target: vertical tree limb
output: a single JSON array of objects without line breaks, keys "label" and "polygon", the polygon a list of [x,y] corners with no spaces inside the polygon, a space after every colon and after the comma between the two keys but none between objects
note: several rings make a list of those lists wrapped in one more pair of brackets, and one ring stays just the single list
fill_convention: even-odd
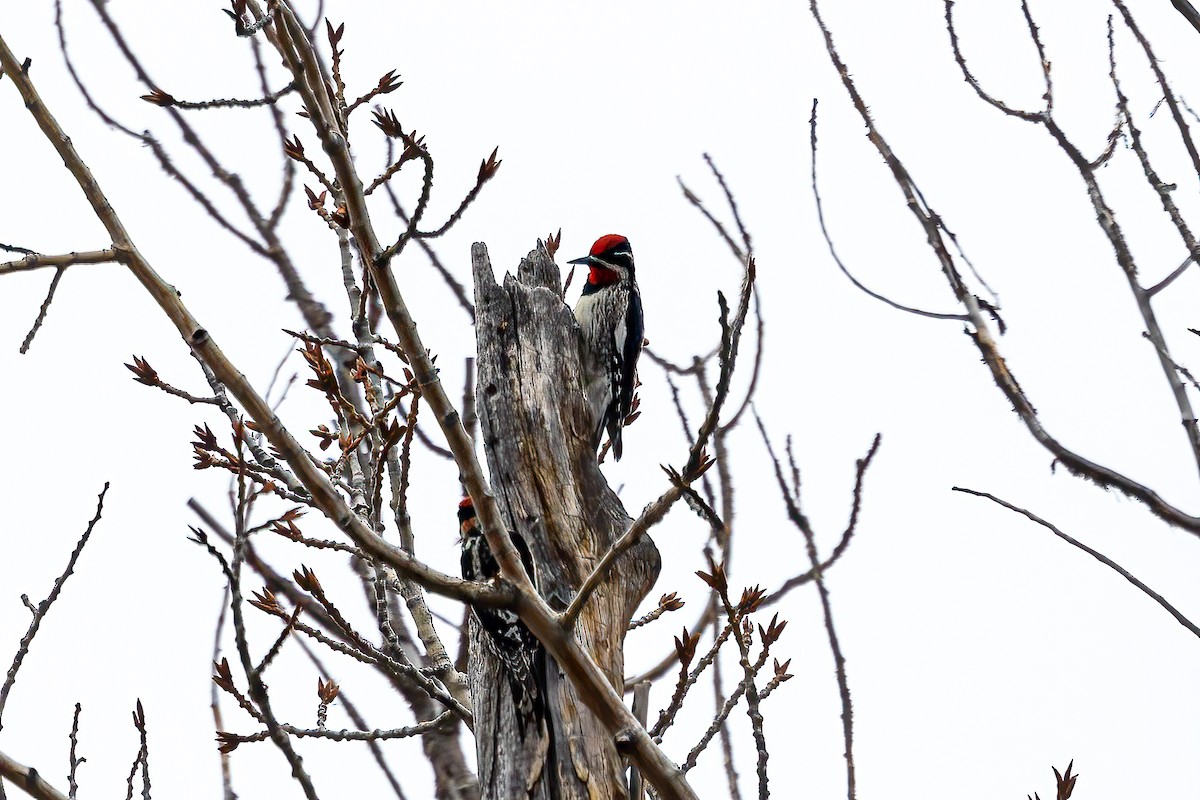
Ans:
[{"label": "vertical tree limb", "polygon": [[[496,498],[508,529],[525,539],[536,559],[540,591],[551,609],[563,609],[631,521],[600,471],[590,444],[590,426],[582,388],[578,330],[571,313],[558,296],[559,270],[542,248],[533,251],[501,285],[496,284],[484,246],[472,248],[479,374],[477,400],[481,434]],[[556,770],[562,798],[619,798],[625,793],[624,761],[604,723],[589,708],[588,688],[563,679],[552,664],[548,676],[554,740],[546,768]],[[661,557],[651,541],[645,536],[614,564],[573,627],[582,649],[594,659],[613,693],[623,688],[623,642],[629,620],[657,577]],[[524,749],[518,756],[509,749],[503,761],[491,760],[490,745],[480,748],[481,783],[493,798],[487,788],[522,787],[541,755],[532,736],[520,742],[507,695],[498,704],[485,688],[495,685],[497,664],[482,647],[472,650],[472,690],[477,703],[476,734],[480,742],[501,741]]]}]

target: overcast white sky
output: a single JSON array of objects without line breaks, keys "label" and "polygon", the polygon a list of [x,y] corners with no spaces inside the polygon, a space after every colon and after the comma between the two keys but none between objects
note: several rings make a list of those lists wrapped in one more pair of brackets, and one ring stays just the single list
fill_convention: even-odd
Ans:
[{"label": "overcast white sky", "polygon": [[[739,272],[721,242],[681,197],[675,175],[720,209],[701,154],[710,153],[729,179],[755,240],[768,338],[758,408],[778,441],[792,433],[805,481],[805,506],[827,551],[844,526],[855,464],[877,431],[884,435],[855,543],[828,579],[853,693],[860,797],[1009,798],[1054,791],[1050,767],[1075,759],[1085,800],[1195,795],[1200,782],[1196,638],[1119,577],[1023,518],[949,487],[984,489],[1030,509],[1116,559],[1194,618],[1200,616],[1196,537],[1161,525],[1140,504],[1055,472],[994,386],[960,324],[905,316],[861,294],[837,271],[819,234],[810,188],[807,121],[812,98],[820,98],[822,195],[842,257],[865,283],[905,304],[956,311],[935,263],[839,83],[805,4],[387,4],[330,1],[326,14],[346,24],[346,80],[363,92],[392,67],[406,82],[386,103],[426,138],[438,163],[432,217],[448,214],[472,181],[480,159],[498,145],[505,164],[462,223],[436,249],[465,282],[471,241],[487,242],[497,271],[509,269],[549,231],[563,228],[561,262],[584,253],[596,235],[620,231],[633,241],[653,349],[681,361],[716,342],[716,290],[735,291]],[[156,796],[213,797],[220,787],[208,705],[211,641],[222,585],[213,563],[187,539],[188,497],[224,511],[225,478],[191,471],[190,426],[220,417],[134,383],[122,363],[143,355],[172,383],[199,392],[204,383],[175,332],[128,273],[109,265],[72,267],[29,355],[17,355],[52,273],[6,275],[0,285],[0,402],[5,421],[0,472],[0,663],[6,663],[29,621],[18,597],[44,598],[89,517],[103,481],[112,481],[105,517],[27,659],[6,710],[0,748],[65,788],[67,734],[75,701],[84,703],[81,782],[90,796],[119,795],[137,744],[128,713],[140,696],[147,712]],[[958,75],[939,4],[841,0],[822,10],[879,126],[1001,299],[1010,331],[1000,346],[1053,434],[1091,458],[1148,484],[1196,514],[1196,475],[1165,380],[1077,176],[1045,132],[985,107]],[[244,372],[264,388],[300,320],[274,270],[205,218],[137,143],[107,128],[87,111],[59,56],[50,2],[8,8],[0,30],[97,176],[142,250]],[[778,610],[792,622],[775,650],[797,673],[765,706],[774,796],[831,798],[845,795],[837,689],[815,592],[798,591]],[[106,247],[103,231],[7,80],[0,84],[0,241],[51,253]],[[249,54],[217,4],[109,1],[154,79],[180,99],[257,95]],[[1106,4],[1033,3],[1054,68],[1060,122],[1090,156],[1101,151],[1114,114],[1105,43]],[[801,537],[787,523],[757,436],[748,426],[731,442],[738,486],[733,583],[774,587],[806,564]],[[143,93],[86,2],[65,3],[71,50],[93,93],[128,127],[153,130],[197,181],[207,174]],[[1034,108],[1044,88],[1016,2],[960,5],[962,42],[982,82],[1012,105]],[[643,418],[625,434],[626,460],[605,470],[633,513],[665,488],[658,463],[681,463],[686,450],[661,374],[643,369]],[[667,566],[651,597],[677,590],[692,604],[629,639],[630,673],[658,659],[701,606],[701,523],[681,510],[653,532]],[[1124,146],[1102,177],[1149,283],[1178,265],[1186,252]],[[402,288],[453,392],[475,341],[465,316],[415,247],[397,267]],[[1196,218],[1196,184],[1134,41],[1118,32],[1123,85],[1181,206]],[[214,111],[195,121],[260,198],[275,192],[280,162],[264,112]],[[454,471],[421,450],[414,506],[421,554],[445,570],[455,569]],[[1200,103],[1200,38],[1166,2],[1130,1],[1182,96]],[[296,196],[284,221],[291,252],[319,296],[344,320],[334,242]],[[1176,358],[1200,370],[1192,273],[1155,301]],[[257,744],[234,754],[235,785],[241,797],[296,796],[277,752]],[[301,747],[323,797],[376,787],[355,777],[359,748],[316,742]],[[311,725],[313,669],[297,653],[269,675],[283,716]],[[329,656],[347,692],[380,728],[409,723],[400,703]],[[703,690],[665,745],[680,760],[708,719],[711,693]],[[422,759],[410,743],[386,745],[411,797],[427,796]],[[364,175],[383,162],[375,131],[361,119],[353,140]],[[276,546],[279,569],[311,563],[335,586],[340,563]],[[301,431],[325,420],[298,386],[282,412]],[[692,776],[703,797],[723,796],[715,748]],[[746,789],[753,794],[748,726],[741,710],[733,716]],[[226,726],[248,733],[254,724],[228,708]],[[292,116],[295,133],[319,153],[306,122]],[[652,714],[668,700],[666,684],[652,695]],[[349,582],[346,604],[367,619]]]}]

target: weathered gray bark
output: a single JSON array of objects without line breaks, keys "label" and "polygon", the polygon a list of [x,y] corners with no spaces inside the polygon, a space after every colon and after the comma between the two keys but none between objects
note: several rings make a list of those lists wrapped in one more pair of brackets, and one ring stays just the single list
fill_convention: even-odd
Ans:
[{"label": "weathered gray bark", "polygon": [[[524,537],[537,563],[539,589],[552,609],[564,610],[590,571],[632,520],[598,468],[590,442],[592,429],[580,375],[580,333],[569,308],[562,302],[560,271],[541,246],[521,262],[516,277],[506,274],[502,287],[496,283],[484,244],[473,246],[478,362],[477,403],[492,488],[509,529]],[[625,762],[615,749],[612,737],[586,707],[570,684],[551,661],[548,680],[553,730],[551,747],[534,735],[518,736],[511,698],[495,662],[473,628],[470,671],[482,797],[504,800],[527,797],[601,800],[626,798]],[[575,635],[620,694],[624,682],[623,644],[628,622],[658,576],[661,557],[649,537],[643,537],[615,566],[583,610]]]}]

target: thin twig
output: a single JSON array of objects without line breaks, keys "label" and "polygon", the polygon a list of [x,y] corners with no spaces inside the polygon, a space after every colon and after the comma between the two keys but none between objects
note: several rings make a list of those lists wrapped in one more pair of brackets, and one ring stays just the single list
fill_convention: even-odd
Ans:
[{"label": "thin twig", "polygon": [[141,98],[155,105],[178,108],[188,110],[200,110],[218,108],[240,108],[244,109],[257,108],[273,104],[295,89],[294,83],[290,83],[279,90],[267,94],[263,97],[249,100],[234,98],[191,102],[178,99],[164,92],[152,93]]},{"label": "thin twig", "polygon": [[[303,766],[303,760],[283,731],[273,711],[268,687],[252,660],[246,633],[241,583],[241,572],[246,547],[246,473],[244,467],[238,474],[235,514],[235,536],[232,559],[229,569],[229,583],[235,643],[238,656],[247,679],[249,695],[259,711],[274,745],[283,755],[291,768],[291,773],[308,800],[319,800],[311,777]],[[238,463],[244,465],[245,461],[241,458],[242,438],[235,435],[235,443],[238,449]]]},{"label": "thin twig", "polygon": [[56,272],[50,283],[46,296],[40,307],[37,317],[22,343],[19,350],[21,354],[27,353],[34,339],[44,322],[60,281],[66,269],[60,266]]},{"label": "thin twig", "polygon": [[1140,45],[1155,76],[1184,146],[1188,153],[1195,174],[1200,178],[1200,151],[1197,147],[1174,92],[1169,84],[1149,41],[1143,33],[1123,0],[1112,0],[1121,13],[1125,23]]},{"label": "thin twig", "polygon": [[74,710],[72,726],[69,738],[70,743],[69,756],[69,764],[68,787],[70,800],[75,800],[78,790],[78,784],[76,778],[78,766],[86,761],[86,758],[77,756],[78,737],[81,708],[81,704],[77,702]]},{"label": "thin twig", "polygon": [[[455,297],[459,304],[473,321],[475,317],[475,309],[463,286],[442,263],[433,247],[424,239],[418,239],[417,243],[426,255],[434,268]],[[409,224],[411,219],[400,204],[399,200],[390,184],[385,184],[384,188],[392,204],[394,212],[405,224]],[[389,138],[388,143],[388,158],[391,158],[393,143]]]},{"label": "thin twig", "polygon": [[956,486],[951,490],[988,499],[1041,525],[1069,544],[1087,553],[1119,574],[1171,614],[1179,623],[1196,636],[1200,637],[1200,628],[1180,612],[1164,598],[1111,559],[1067,534],[1052,524],[1029,511],[1011,504],[989,493]]},{"label": "thin twig", "polygon": [[[820,561],[815,542],[815,535],[807,518],[801,510],[799,497],[790,490],[761,418],[756,414],[755,418],[773,464],[778,484],[787,508],[789,518],[803,535],[821,602],[827,634],[834,659],[841,701],[844,742],[844,754],[847,764],[847,782],[848,800],[856,798],[856,777],[853,750],[853,711],[845,665],[845,661],[834,626],[829,592],[820,570]],[[849,527],[853,528],[856,524],[861,507],[863,480],[881,442],[881,437],[877,434],[866,455],[856,463],[856,481]]]},{"label": "thin twig", "polygon": [[858,280],[849,270],[839,256],[826,224],[821,196],[818,189],[817,170],[817,109],[818,101],[814,98],[810,119],[811,185],[816,207],[819,225],[831,256],[840,270],[851,282],[858,289],[869,296],[901,311],[933,319],[969,321],[969,317],[965,314],[955,313],[931,312],[902,304],[872,290]]},{"label": "thin twig", "polygon": [[[30,603],[26,594],[21,598],[34,614],[26,633],[22,638],[9,669],[4,683],[0,690],[0,719],[18,671],[43,620],[53,604],[57,600],[66,581],[73,573],[75,565],[95,526],[101,518],[105,497],[110,484],[106,481],[103,488],[99,494],[95,514],[73,550],[62,574],[56,579],[48,596],[34,608]],[[0,721],[0,731],[4,727]]]},{"label": "thin twig", "polygon": [[[688,693],[709,666],[718,663],[717,657],[722,647],[735,632],[740,620],[735,617],[727,622],[715,636],[713,643],[705,654],[689,672],[689,663],[683,663],[675,691],[666,708],[661,711],[655,724],[650,730],[650,734],[659,740],[671,726]],[[679,645],[675,646],[678,654]],[[716,613],[712,619],[717,620]]]},{"label": "thin twig", "polygon": [[684,606],[684,601],[679,599],[675,592],[661,596],[658,606],[654,610],[631,622],[628,626],[627,630],[631,631],[648,624],[656,620],[666,613],[677,610]]},{"label": "thin twig", "polygon": [[1145,290],[1147,296],[1152,297],[1167,287],[1185,272],[1195,259],[1192,255],[1188,255],[1178,267],[1157,284]]},{"label": "thin twig", "polygon": [[138,731],[140,740],[139,757],[142,773],[142,792],[143,800],[151,800],[151,782],[149,772],[149,763],[148,740],[144,709],[141,700],[138,698],[133,716],[135,726]]},{"label": "thin twig", "polygon": [[[280,729],[290,735],[299,738],[318,738],[336,741],[380,741],[414,737],[433,731],[454,718],[454,712],[447,710],[431,720],[404,727],[384,730],[378,729],[369,731],[344,729],[338,730],[300,728],[289,724],[280,724]],[[217,739],[221,746],[231,750],[239,744],[266,741],[271,735],[269,731],[262,731],[257,733],[245,735],[226,732],[218,732]]]},{"label": "thin twig", "polygon": [[[727,720],[723,719],[718,723],[718,736],[722,753],[722,761],[731,800],[742,800],[739,776],[734,761],[733,744]],[[724,710],[729,698],[725,697],[723,691],[723,679],[721,663],[719,659],[713,663],[712,680],[715,705],[717,709]],[[718,622],[715,612],[716,598],[712,597],[712,601],[714,609],[713,624],[714,631]],[[688,758],[698,757],[700,751],[696,751],[694,756],[690,751]]]},{"label": "thin twig", "polygon": [[[405,795],[394,772],[386,760],[383,752],[377,741],[369,740],[367,744],[377,764],[386,777],[398,800],[407,800]],[[342,688],[338,694],[338,700],[359,730],[367,730],[367,722]],[[298,640],[298,644],[313,663],[326,681],[331,680],[331,674],[310,647],[302,640]]]},{"label": "thin twig", "polygon": [[[753,255],[753,249],[751,237],[741,217],[739,209],[734,196],[726,182],[724,176],[717,167],[709,154],[705,152],[702,156],[712,172],[723,192],[742,238],[744,248],[743,255]],[[744,256],[738,260],[744,260]]]},{"label": "thin twig", "polygon": [[[213,663],[217,664],[220,657],[222,637],[229,607],[229,590],[227,585],[225,592],[222,598],[220,610],[215,627],[212,656]],[[221,769],[223,793],[223,800],[236,800],[237,796],[233,789],[230,760],[227,753],[219,753]],[[210,687],[210,705],[213,717],[214,730],[222,730],[224,727],[217,681],[213,681]]]}]

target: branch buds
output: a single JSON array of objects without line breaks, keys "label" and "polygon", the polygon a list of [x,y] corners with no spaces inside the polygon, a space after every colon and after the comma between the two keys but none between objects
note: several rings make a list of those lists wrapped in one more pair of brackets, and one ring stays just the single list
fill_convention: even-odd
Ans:
[{"label": "branch buds", "polygon": [[303,590],[310,593],[318,593],[322,591],[322,587],[314,572],[303,564],[300,569],[293,572],[293,577],[299,587]]},{"label": "branch buds", "polygon": [[748,587],[744,589],[741,597],[735,608],[740,615],[744,615],[752,612],[758,608],[761,604],[765,595],[765,590],[758,585],[752,587]]},{"label": "branch buds", "polygon": [[246,15],[247,5],[247,0],[232,0],[232,10],[227,9],[223,9],[224,13],[228,15],[234,22],[236,35],[240,37],[248,34],[247,19]]},{"label": "branch buds", "polygon": [[273,522],[270,530],[277,534],[294,541],[300,541],[302,534],[298,527],[291,519],[281,519]]},{"label": "branch buds", "polygon": [[313,435],[319,438],[319,447],[322,451],[326,450],[330,447],[334,440],[338,438],[338,433],[331,431],[326,424],[321,424],[315,429],[308,431]]},{"label": "branch buds", "polygon": [[141,96],[142,100],[161,107],[170,107],[176,104],[176,100],[171,95],[159,89],[153,89],[151,93]]},{"label": "branch buds", "polygon": [[686,669],[694,658],[700,636],[699,633],[694,634],[690,634],[685,626],[682,630],[682,637],[674,637],[674,641],[676,652],[682,668]]},{"label": "branch buds", "polygon": [[759,624],[759,633],[764,645],[768,647],[779,639],[787,625],[787,621],[778,622],[778,614],[774,614],[771,621],[765,630]]},{"label": "branch buds", "polygon": [[197,445],[208,449],[217,448],[218,446],[215,435],[211,430],[207,424],[202,427],[198,425],[194,427],[193,433],[197,438]]},{"label": "branch buds", "polygon": [[236,749],[239,745],[240,741],[236,734],[222,731],[217,731],[215,737],[218,743],[219,752],[224,753],[229,753]]},{"label": "branch buds", "polygon": [[685,605],[685,601],[679,598],[676,592],[662,595],[659,602],[660,607],[669,612],[675,611],[681,608]]},{"label": "branch buds", "polygon": [[214,674],[212,678],[213,682],[220,688],[226,692],[233,693],[235,689],[233,682],[232,672],[227,658],[222,658],[221,662],[214,662]]},{"label": "branch buds", "polygon": [[193,444],[194,451],[193,456],[197,461],[192,467],[197,470],[206,469],[217,465],[210,452],[214,451],[221,452],[215,436],[206,423],[203,427],[196,425],[193,432],[197,439]]},{"label": "branch buds", "polygon": [[382,420],[378,423],[378,427],[383,437],[382,453],[386,453],[399,442],[407,430],[407,426],[399,424],[398,420]]},{"label": "branch buds", "polygon": [[383,75],[379,80],[374,94],[385,94],[394,91],[400,87],[403,83],[396,74],[396,70],[393,69]]},{"label": "branch buds", "polygon": [[373,111],[374,118],[373,122],[385,135],[391,138],[401,138],[404,134],[398,119],[393,111],[386,109],[377,109]]},{"label": "branch buds", "polygon": [[557,234],[552,233],[547,236],[545,242],[545,249],[552,261],[560,247],[561,239],[561,228],[559,228]]},{"label": "branch buds", "polygon": [[337,51],[337,47],[341,40],[344,34],[345,24],[341,23],[335,29],[327,18],[326,20],[327,36],[331,47],[340,56],[343,51]]},{"label": "branch buds", "polygon": [[494,176],[503,160],[497,160],[498,146],[492,152],[486,160],[482,162],[479,171],[477,180],[480,185],[489,180]]},{"label": "branch buds", "polygon": [[640,417],[640,395],[635,393],[631,401],[630,412],[626,417],[623,423],[623,427],[627,427]]},{"label": "branch buds", "polygon": [[158,374],[144,358],[135,356],[133,365],[126,363],[125,366],[135,374],[135,381],[149,386],[156,387],[159,385],[160,381]]},{"label": "branch buds", "polygon": [[331,679],[327,682],[323,681],[319,676],[317,691],[319,699],[319,703],[317,715],[317,728],[323,731],[326,727],[329,705],[335,700],[338,694],[338,684]]},{"label": "branch buds", "polygon": [[719,594],[724,595],[728,592],[728,581],[723,562],[714,562],[710,555],[709,560],[711,573],[707,573],[703,571],[697,571],[696,575]]},{"label": "branch buds", "polygon": [[283,143],[283,147],[285,155],[294,160],[301,161],[305,160],[305,152],[304,147],[299,138],[298,135],[294,135],[292,140],[284,139]]},{"label": "branch buds", "polygon": [[306,342],[303,350],[300,351],[316,377],[307,381],[306,385],[324,392],[331,397],[336,397],[338,388],[332,365],[324,356],[320,344]]},{"label": "branch buds", "polygon": [[696,461],[696,465],[694,468],[687,470],[686,476],[689,482],[694,481],[710,468],[715,461],[713,457],[708,454],[707,448],[703,448],[700,452]]},{"label": "branch buds", "polygon": [[1072,776],[1073,759],[1069,764],[1064,773],[1060,773],[1057,769],[1052,767],[1055,774],[1057,786],[1057,800],[1069,800],[1072,794],[1078,774]]},{"label": "branch buds", "polygon": [[307,196],[309,208],[313,210],[318,210],[324,208],[327,196],[327,191],[323,191],[318,195],[305,184],[304,188]]},{"label": "branch buds", "polygon": [[267,613],[275,615],[283,615],[283,610],[273,592],[265,587],[259,592],[254,592],[254,599],[249,601],[251,605]]},{"label": "branch buds", "polygon": [[327,682],[323,680],[319,677],[317,690],[318,698],[322,704],[327,705],[333,702],[337,698],[339,691],[339,685],[331,679]]}]

